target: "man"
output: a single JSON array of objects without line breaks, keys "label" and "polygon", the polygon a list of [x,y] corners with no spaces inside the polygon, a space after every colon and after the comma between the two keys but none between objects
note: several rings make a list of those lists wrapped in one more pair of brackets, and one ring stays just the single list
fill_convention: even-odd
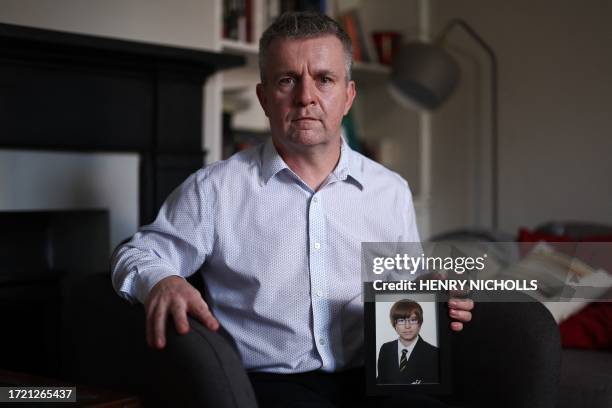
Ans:
[{"label": "man", "polygon": [[[188,313],[212,330],[217,330],[220,323],[232,337],[248,372],[280,374],[313,373],[315,383],[323,381],[319,373],[333,373],[363,365],[363,307],[361,303],[360,246],[363,241],[419,241],[411,195],[406,182],[398,175],[352,151],[340,137],[341,118],[349,111],[356,94],[355,85],[350,76],[352,57],[350,38],[332,19],[316,13],[295,13],[282,16],[264,33],[260,41],[261,82],[255,91],[271,126],[271,140],[260,146],[240,153],[227,160],[213,164],[193,174],[166,200],[153,224],[142,227],[132,240],[117,250],[113,262],[113,284],[122,296],[145,303],[148,345],[163,349],[167,319],[170,315],[179,333],[189,332]],[[450,311],[455,331],[471,318],[472,302],[456,300]],[[200,269],[207,288],[208,302],[183,279]],[[271,378],[254,380],[258,398],[266,394],[265,387],[273,387],[273,398],[280,398]],[[286,388],[285,398],[294,398],[300,393]],[[298,398],[315,398],[309,392]]]},{"label": "man", "polygon": [[423,321],[423,311],[419,303],[408,299],[403,299],[393,304],[389,313],[390,322],[398,335],[398,339],[386,343],[382,345],[379,353],[377,382],[381,384],[408,384],[437,383],[439,378],[438,369],[438,349],[421,338],[419,334]]}]

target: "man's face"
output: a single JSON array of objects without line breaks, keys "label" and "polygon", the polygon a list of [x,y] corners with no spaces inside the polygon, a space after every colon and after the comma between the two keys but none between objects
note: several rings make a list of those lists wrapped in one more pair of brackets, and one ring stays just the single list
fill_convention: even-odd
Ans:
[{"label": "man's face", "polygon": [[257,86],[257,95],[266,115],[270,122],[272,136],[276,144],[285,150],[294,151],[306,147],[322,145],[339,142],[341,122],[344,115],[349,111],[355,96],[355,85],[353,81],[347,82],[343,47],[339,39],[331,35],[303,39],[278,39],[272,42],[269,48],[264,75],[264,83]]},{"label": "man's face", "polygon": [[394,327],[396,331],[400,338],[406,342],[409,342],[413,340],[418,336],[421,326],[418,322],[417,315],[413,312],[409,318],[403,318],[397,319]]}]

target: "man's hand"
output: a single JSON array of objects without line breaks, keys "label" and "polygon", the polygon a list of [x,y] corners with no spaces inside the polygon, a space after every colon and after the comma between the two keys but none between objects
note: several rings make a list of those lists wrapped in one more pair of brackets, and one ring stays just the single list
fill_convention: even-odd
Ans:
[{"label": "man's hand", "polygon": [[[466,292],[454,292],[450,291],[450,298],[448,303],[449,311],[449,317],[453,320],[450,325],[452,330],[457,332],[462,330],[465,323],[471,321],[472,317],[471,311],[474,309],[474,304],[473,300],[465,297],[452,297],[455,296],[465,296]],[[417,280],[424,279],[428,280],[443,279],[447,279],[447,277],[437,272],[433,272],[420,276]]]},{"label": "man's hand", "polygon": [[449,315],[452,320],[451,325],[451,329],[454,331],[461,331],[463,328],[463,324],[469,322],[472,318],[472,311],[474,307],[474,303],[472,299],[462,298],[451,298],[448,303],[449,309]]},{"label": "man's hand", "polygon": [[215,331],[219,328],[219,324],[208,308],[199,291],[180,276],[171,276],[163,279],[154,286],[148,296],[145,304],[146,316],[146,332],[147,344],[153,348],[162,349],[165,345],[165,331],[168,314],[172,315],[176,329],[179,334],[185,334],[189,332],[188,313],[197,319],[209,329]]}]

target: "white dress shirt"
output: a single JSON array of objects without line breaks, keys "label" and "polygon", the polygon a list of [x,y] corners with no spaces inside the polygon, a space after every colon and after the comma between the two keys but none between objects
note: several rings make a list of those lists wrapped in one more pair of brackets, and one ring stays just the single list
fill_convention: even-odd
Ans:
[{"label": "white dress shirt", "polygon": [[268,143],[239,153],[226,160],[209,165],[193,174],[169,196],[152,224],[141,227],[131,240],[120,248],[113,259],[113,286],[124,298],[144,302],[151,288],[163,278],[173,275],[188,276],[199,270],[206,285],[210,308],[221,324],[234,338],[245,367],[253,371],[293,373],[315,370],[334,371],[363,364],[363,305],[361,297],[360,247],[362,242],[419,242],[411,193],[405,180],[395,173],[351,150],[343,140],[339,163],[318,191],[312,191],[282,160],[272,143]]}]

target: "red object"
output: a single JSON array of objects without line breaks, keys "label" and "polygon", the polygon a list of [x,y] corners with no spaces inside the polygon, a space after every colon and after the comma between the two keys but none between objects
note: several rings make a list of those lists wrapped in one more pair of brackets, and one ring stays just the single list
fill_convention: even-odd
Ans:
[{"label": "red object", "polygon": [[612,350],[612,302],[594,302],[585,307],[583,310],[569,318],[560,325],[562,347],[573,348],[608,350]]},{"label": "red object", "polygon": [[[563,347],[572,348],[606,350],[612,350],[612,302],[592,302],[579,312],[562,322],[560,326],[561,341]],[[534,232],[524,228],[520,228],[517,240],[523,243],[535,243],[539,242],[560,243],[557,245],[551,244],[556,250],[578,258],[590,264],[612,272],[612,252],[607,245],[601,243],[612,242],[612,236],[604,235],[591,236],[575,239],[566,235],[557,235]],[[533,245],[523,244],[520,249],[523,255],[529,252]],[[594,242],[601,244],[588,245]]]},{"label": "red object", "polygon": [[351,13],[342,16],[342,20],[344,25],[345,30],[351,39],[352,44],[353,48],[353,59],[358,62],[363,60],[363,56],[362,45],[359,40],[359,36],[356,18],[355,14]]},{"label": "red object", "polygon": [[246,28],[246,40],[249,44],[253,42],[253,13],[254,13],[252,5],[252,0],[245,0],[245,6]]},{"label": "red object", "polygon": [[401,34],[393,31],[378,31],[372,33],[372,35],[378,56],[379,61],[381,64],[392,65],[393,57],[398,53],[401,38]]},{"label": "red object", "polygon": [[520,243],[519,248],[522,258],[523,257],[530,253],[538,242],[559,243],[566,243],[561,245],[552,245],[556,250],[571,256],[575,255],[575,245],[567,244],[567,243],[574,242],[569,236],[561,235],[555,235],[530,231],[529,229],[524,228],[520,228],[517,240]]},{"label": "red object", "polygon": [[519,242],[542,242],[540,241],[549,242],[572,242],[572,240],[569,236],[561,235],[555,235],[549,234],[530,231],[529,229],[525,228],[519,228],[519,234],[517,240]]},{"label": "red object", "polygon": [[599,235],[583,237],[578,240],[566,235],[557,235],[537,232],[531,231],[526,228],[520,228],[517,240],[519,242],[542,242],[540,241],[549,242],[612,242],[612,236],[606,235]]}]

